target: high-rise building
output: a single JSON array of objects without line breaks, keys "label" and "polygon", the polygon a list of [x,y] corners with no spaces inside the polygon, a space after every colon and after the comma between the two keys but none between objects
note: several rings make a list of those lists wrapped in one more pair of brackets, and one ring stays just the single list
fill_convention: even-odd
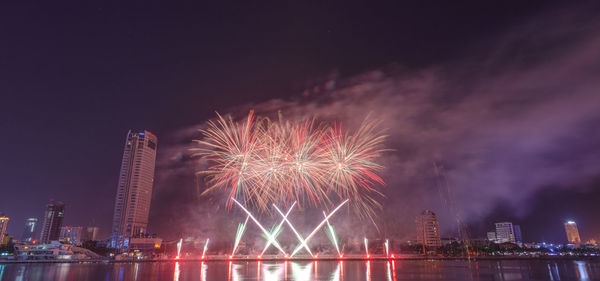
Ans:
[{"label": "high-rise building", "polygon": [[2,213],[0,213],[0,244],[2,244],[6,235],[8,223],[10,219],[10,218],[6,216]]},{"label": "high-rise building", "polygon": [[25,226],[21,241],[30,242],[34,240],[35,230],[37,225],[38,219],[36,218],[28,218],[25,223]]},{"label": "high-rise building", "polygon": [[416,224],[417,241],[419,244],[423,244],[428,247],[442,247],[440,236],[439,229],[439,224],[436,216],[433,212],[429,210],[425,210],[417,217]]},{"label": "high-rise building", "polygon": [[514,243],[516,242],[515,237],[513,225],[511,222],[498,222],[500,223],[495,223],[496,231],[496,239],[497,243]]},{"label": "high-rise building", "polygon": [[156,155],[157,143],[157,137],[149,131],[137,132],[133,132],[130,130],[127,134],[121,166],[115,202],[112,229],[111,246],[115,248],[126,249],[129,237],[139,237],[147,234],[147,228],[151,197],[153,186]]},{"label": "high-rise building", "polygon": [[496,243],[497,240],[496,233],[495,231],[489,231],[491,232],[487,232],[487,237],[488,241],[493,242],[491,243]]},{"label": "high-rise building", "polygon": [[85,234],[83,226],[63,226],[60,228],[60,232],[59,241],[62,242],[76,245],[80,245],[82,241],[83,242]]},{"label": "high-rise building", "polygon": [[60,234],[60,229],[64,215],[65,205],[63,202],[59,202],[51,201],[46,206],[44,218],[44,222],[42,226],[40,237],[40,243],[48,243],[51,241],[58,241]]},{"label": "high-rise building", "polygon": [[580,236],[578,231],[578,227],[574,221],[568,221],[564,223],[564,225],[565,229],[568,243],[570,244],[579,245],[581,242]]},{"label": "high-rise building", "polygon": [[90,226],[86,228],[86,234],[85,239],[88,240],[96,240],[98,235],[99,229],[99,227],[91,226]]},{"label": "high-rise building", "polygon": [[521,243],[523,242],[521,230],[520,225],[513,225],[513,230],[516,243]]}]

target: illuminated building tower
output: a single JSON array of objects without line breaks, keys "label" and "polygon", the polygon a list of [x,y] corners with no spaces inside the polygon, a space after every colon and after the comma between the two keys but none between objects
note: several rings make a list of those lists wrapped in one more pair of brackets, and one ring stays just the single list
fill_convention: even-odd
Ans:
[{"label": "illuminated building tower", "polygon": [[500,223],[495,223],[496,231],[496,239],[497,243],[514,243],[516,242],[515,237],[513,225],[511,222],[498,222]]},{"label": "illuminated building tower", "polygon": [[436,215],[431,211],[425,210],[418,216],[416,221],[417,237],[417,241],[419,244],[423,244],[428,247],[441,247],[441,242],[439,230],[439,224]]},{"label": "illuminated building tower", "polygon": [[21,240],[25,242],[30,242],[34,240],[34,236],[35,230],[38,220],[37,218],[28,218],[25,224],[25,228]]},{"label": "illuminated building tower", "polygon": [[127,135],[124,149],[115,202],[112,229],[111,246],[123,250],[126,248],[130,237],[139,237],[146,235],[153,186],[156,154],[157,142],[157,137],[149,131],[137,132],[133,132],[130,130]]},{"label": "illuminated building tower", "polygon": [[516,243],[522,243],[522,235],[520,225],[513,225],[513,230]]},{"label": "illuminated building tower", "polygon": [[60,230],[60,234],[59,241],[65,243],[77,245],[79,245],[83,242],[84,236],[86,233],[84,231],[84,227],[82,226],[62,226]]},{"label": "illuminated building tower", "polygon": [[40,237],[40,243],[48,243],[51,241],[58,241],[60,233],[60,229],[64,215],[65,204],[62,202],[56,202],[52,201],[46,205],[46,209],[44,217],[44,222],[42,226]]},{"label": "illuminated building tower", "polygon": [[7,228],[10,218],[6,216],[2,213],[0,213],[0,244],[2,244],[6,235]]},{"label": "illuminated building tower", "polygon": [[578,246],[581,242],[580,236],[578,230],[576,223],[573,221],[568,221],[564,223],[567,239],[569,244],[572,244]]}]

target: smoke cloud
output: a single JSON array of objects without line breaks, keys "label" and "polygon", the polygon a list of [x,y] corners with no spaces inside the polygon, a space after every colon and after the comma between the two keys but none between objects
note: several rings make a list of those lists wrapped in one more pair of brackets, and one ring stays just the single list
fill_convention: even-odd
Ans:
[{"label": "smoke cloud", "polygon": [[[255,104],[240,105],[226,113],[240,117],[253,108],[259,115],[276,116],[279,112],[287,119],[316,118],[327,122],[338,121],[351,128],[357,126],[369,114],[380,120],[389,137],[387,146],[391,151],[380,160],[386,167],[383,176],[387,184],[382,190],[387,195],[377,223],[380,235],[409,240],[414,234],[414,219],[423,209],[431,209],[438,214],[443,234],[456,234],[456,216],[467,222],[478,222],[500,203],[512,206],[515,215],[526,215],[535,193],[548,187],[577,188],[600,174],[600,129],[600,25],[596,20],[572,16],[538,18],[532,23],[520,26],[490,42],[476,45],[458,60],[424,69],[412,70],[393,65],[347,78],[335,73],[293,98],[272,100]],[[183,129],[162,143],[159,159],[151,222],[163,229],[173,229],[172,235],[225,236],[232,241],[235,228],[244,217],[238,210],[224,211],[223,199],[199,196],[204,187],[202,179],[194,177],[194,171],[207,164],[190,156],[191,141],[200,137],[198,131],[204,124],[192,127]],[[339,229],[356,227],[357,223],[341,217]],[[296,218],[299,224],[306,224],[307,230],[315,223],[304,218]],[[275,221],[275,217],[264,219]]]}]

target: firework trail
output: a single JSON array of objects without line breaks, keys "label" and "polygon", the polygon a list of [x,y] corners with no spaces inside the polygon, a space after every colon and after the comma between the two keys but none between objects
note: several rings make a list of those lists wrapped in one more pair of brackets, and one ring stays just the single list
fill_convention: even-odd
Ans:
[{"label": "firework trail", "polygon": [[338,255],[340,255],[340,251],[338,245],[336,234],[333,227],[330,223],[325,212],[323,212],[323,214],[326,219],[328,227],[329,232],[327,233],[330,235],[328,235],[331,241],[334,245],[337,251]]},{"label": "firework trail", "polygon": [[[265,238],[267,239],[267,243],[261,253],[261,255],[263,255],[269,246],[273,243],[278,243],[275,239],[279,234],[281,232],[281,228],[283,224],[287,219],[287,217],[296,204],[296,202],[294,202],[285,215],[282,215],[283,217],[282,221],[279,224],[274,230],[272,233],[274,234],[270,236],[274,238],[273,239]],[[277,236],[273,236],[276,234],[277,234]]]},{"label": "firework trail", "polygon": [[180,254],[182,245],[182,239],[180,239],[177,244],[177,254],[176,259],[179,259],[180,258]]},{"label": "firework trail", "polygon": [[194,141],[200,146],[193,149],[194,155],[203,157],[212,164],[205,170],[198,171],[198,175],[203,175],[207,184],[204,194],[220,191],[228,193],[227,207],[231,208],[234,198],[263,211],[267,211],[271,203],[288,205],[296,200],[300,206],[332,206],[333,199],[352,199],[356,213],[363,217],[373,217],[375,209],[382,208],[378,201],[382,194],[375,186],[386,184],[378,174],[384,168],[376,162],[381,154],[386,136],[376,129],[378,123],[365,121],[356,131],[351,132],[342,130],[342,125],[329,126],[312,120],[292,122],[283,120],[281,116],[278,121],[273,121],[268,118],[257,117],[251,111],[242,122],[234,122],[231,117],[224,117],[218,114],[216,120],[208,121],[206,129],[201,130],[204,139]]},{"label": "firework trail", "polygon": [[234,255],[237,248],[246,229],[247,222],[248,222],[249,217],[248,215],[244,223],[240,223],[238,226],[235,239],[234,246],[233,250],[231,255]]},{"label": "firework trail", "polygon": [[208,237],[207,239],[204,246],[202,256],[202,258],[204,258],[207,251],[209,241]]}]

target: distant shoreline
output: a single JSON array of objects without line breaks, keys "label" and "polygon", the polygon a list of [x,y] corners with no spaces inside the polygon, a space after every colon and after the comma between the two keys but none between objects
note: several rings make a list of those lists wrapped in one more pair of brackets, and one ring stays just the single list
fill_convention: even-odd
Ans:
[{"label": "distant shoreline", "polygon": [[493,256],[461,257],[418,256],[402,256],[394,258],[374,257],[368,259],[363,257],[345,257],[342,259],[330,257],[324,257],[316,259],[308,257],[290,258],[286,259],[282,258],[234,258],[230,259],[225,257],[217,257],[205,259],[191,258],[193,259],[164,259],[130,260],[121,260],[103,259],[97,260],[93,259],[71,260],[0,260],[0,264],[28,264],[51,263],[132,263],[173,262],[180,262],[184,263],[193,262],[204,262],[208,263],[217,262],[242,262],[247,261],[251,262],[260,261],[262,262],[267,261],[332,261],[386,261],[421,260],[425,261],[430,260],[462,260],[466,261],[489,260],[575,260],[600,260],[600,256],[549,256],[531,257],[509,256]]}]

